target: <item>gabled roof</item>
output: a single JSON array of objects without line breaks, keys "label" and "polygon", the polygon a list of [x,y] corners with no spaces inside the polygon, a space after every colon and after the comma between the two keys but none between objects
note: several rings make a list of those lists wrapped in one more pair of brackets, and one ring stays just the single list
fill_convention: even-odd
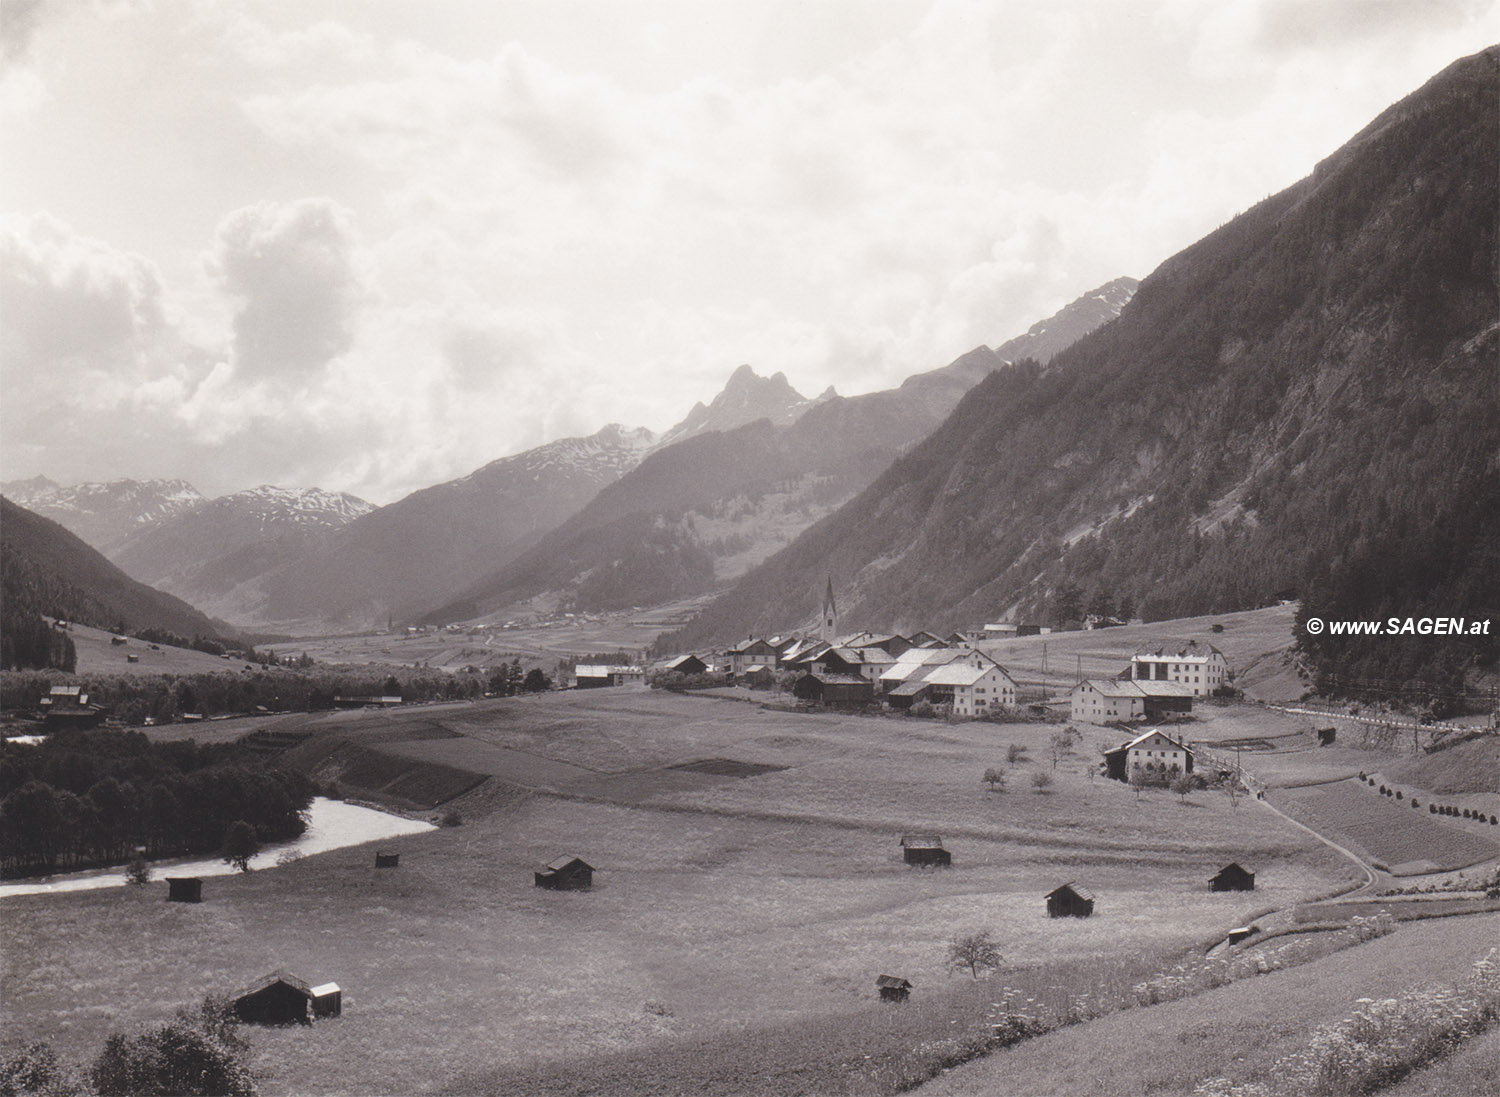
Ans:
[{"label": "gabled roof", "polygon": [[803,679],[811,678],[827,685],[833,684],[848,685],[870,685],[869,680],[862,676],[858,675],[841,674],[832,672],[808,672]]},{"label": "gabled roof", "polygon": [[1067,891],[1071,892],[1081,899],[1088,901],[1094,901],[1096,897],[1091,891],[1073,882],[1068,882],[1054,889],[1044,897],[1051,898]]},{"label": "gabled roof", "polygon": [[335,993],[340,993],[340,988],[338,984],[333,982],[328,982],[317,986],[311,987],[309,993],[315,998],[324,996]]},{"label": "gabled roof", "polygon": [[883,974],[877,977],[877,989],[912,989],[913,985],[904,978]]},{"label": "gabled roof", "polygon": [[1156,736],[1160,736],[1180,749],[1191,752],[1191,748],[1177,739],[1158,729],[1150,729],[1131,740],[1118,749],[1129,750],[1149,739]]},{"label": "gabled roof", "polygon": [[1116,698],[1171,697],[1194,697],[1192,688],[1185,683],[1128,679],[1090,679],[1075,686],[1072,693],[1089,686],[1105,697]]},{"label": "gabled roof", "polygon": [[731,655],[740,654],[776,654],[776,649],[764,639],[751,638],[738,647],[727,649],[725,654]]},{"label": "gabled roof", "polygon": [[996,666],[984,666],[976,667],[960,661],[932,668],[921,680],[936,685],[969,686],[977,682],[993,671],[998,671],[1003,677],[1010,678],[1002,669]]},{"label": "gabled roof", "polygon": [[918,834],[914,833],[903,835],[900,841],[900,845],[905,848],[918,848],[941,849],[943,845],[942,836],[935,834]]},{"label": "gabled roof", "polygon": [[593,867],[580,858],[573,856],[562,856],[548,863],[543,867],[550,872],[560,872],[576,865],[592,871]]},{"label": "gabled roof", "polygon": [[278,983],[283,983],[305,995],[312,995],[312,987],[307,981],[283,969],[279,969],[262,977],[236,993],[234,997],[239,998],[258,993]]},{"label": "gabled roof", "polygon": [[1215,873],[1214,878],[1227,875],[1243,874],[1253,876],[1254,872],[1245,868],[1235,861],[1224,866]]},{"label": "gabled roof", "polygon": [[695,654],[689,653],[677,657],[663,664],[664,669],[673,670],[690,660],[697,660],[700,664],[705,661]]},{"label": "gabled roof", "polygon": [[917,679],[902,682],[887,692],[889,697],[914,697],[928,690],[931,686],[928,682]]}]

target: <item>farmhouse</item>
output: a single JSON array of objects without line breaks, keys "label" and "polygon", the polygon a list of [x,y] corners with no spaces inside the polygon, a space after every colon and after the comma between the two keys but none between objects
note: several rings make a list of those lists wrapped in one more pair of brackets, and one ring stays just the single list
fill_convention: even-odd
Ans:
[{"label": "farmhouse", "polygon": [[591,887],[594,868],[580,858],[572,856],[563,856],[534,871],[535,886],[556,890],[583,890]]},{"label": "farmhouse", "polygon": [[1127,781],[1138,769],[1145,775],[1171,778],[1180,773],[1193,773],[1193,751],[1183,743],[1153,728],[1120,747],[1105,753],[1106,775],[1114,780]]},{"label": "farmhouse", "polygon": [[944,848],[941,836],[934,834],[907,834],[902,837],[900,844],[903,849],[904,861],[909,864],[947,866],[951,865],[951,853]]},{"label": "farmhouse", "polygon": [[575,684],[578,689],[619,686],[644,683],[645,673],[643,667],[624,665],[593,665],[579,664],[575,670]]},{"label": "farmhouse", "polygon": [[297,976],[282,969],[267,975],[234,996],[234,1009],[241,1022],[274,1025],[294,1023],[310,1024],[316,1018],[341,1015],[341,991],[336,983],[327,983],[315,986]]},{"label": "farmhouse", "polygon": [[1002,707],[1015,704],[1017,687],[1010,675],[994,660],[978,650],[946,648],[914,648],[907,651],[880,674],[879,681],[892,708],[907,708],[921,700],[952,704],[954,715],[978,716]]},{"label": "farmhouse", "polygon": [[1093,913],[1095,897],[1092,892],[1074,883],[1070,882],[1056,888],[1045,896],[1048,916],[1052,918],[1065,917],[1089,917]]},{"label": "farmhouse", "polygon": [[743,675],[751,668],[757,666],[775,667],[779,654],[776,648],[766,640],[751,637],[740,647],[730,649],[725,652],[730,674],[736,677]]},{"label": "farmhouse", "polygon": [[1189,713],[1191,709],[1193,695],[1189,686],[1168,681],[1092,679],[1081,682],[1070,691],[1071,716],[1074,721],[1101,724],[1139,719],[1161,719],[1171,713]]},{"label": "farmhouse", "polygon": [[1255,891],[1255,873],[1245,869],[1237,863],[1232,863],[1223,867],[1209,880],[1209,890],[1214,891]]},{"label": "farmhouse", "polygon": [[77,728],[95,727],[103,717],[103,709],[89,703],[89,694],[78,685],[52,685],[47,696],[39,699],[44,724],[49,731],[64,727]]},{"label": "farmhouse", "polygon": [[706,663],[695,654],[684,654],[661,665],[661,670],[687,675],[700,675],[706,673],[708,668]]},{"label": "farmhouse", "polygon": [[889,975],[880,975],[877,979],[876,983],[881,1001],[891,1002],[903,1002],[908,999],[913,985],[906,979]]},{"label": "farmhouse", "polygon": [[1221,651],[1211,645],[1201,644],[1196,640],[1172,650],[1164,647],[1136,652],[1132,657],[1130,668],[1130,678],[1135,681],[1168,682],[1180,683],[1190,688],[1193,696],[1205,696],[1224,684],[1228,673],[1227,662]]},{"label": "farmhouse", "polygon": [[202,901],[202,878],[175,878],[167,877],[166,881],[168,885],[168,901],[175,902],[198,903]]}]

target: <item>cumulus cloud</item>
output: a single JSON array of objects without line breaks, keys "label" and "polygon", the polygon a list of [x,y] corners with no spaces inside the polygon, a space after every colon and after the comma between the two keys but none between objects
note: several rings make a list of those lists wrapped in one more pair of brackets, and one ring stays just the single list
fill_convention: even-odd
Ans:
[{"label": "cumulus cloud", "polygon": [[232,213],[220,227],[209,263],[227,292],[241,303],[234,321],[234,352],[236,369],[248,377],[304,374],[318,370],[352,346],[355,317],[366,293],[357,266],[351,213],[326,199],[308,199],[286,204],[262,203]]}]

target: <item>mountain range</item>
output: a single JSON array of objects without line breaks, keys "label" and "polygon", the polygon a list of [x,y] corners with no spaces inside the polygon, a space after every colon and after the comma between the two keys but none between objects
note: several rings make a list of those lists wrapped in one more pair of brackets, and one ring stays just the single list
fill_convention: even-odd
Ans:
[{"label": "mountain range", "polygon": [[[436,622],[561,609],[601,611],[648,605],[696,595],[737,578],[870,483],[896,456],[935,428],[970,387],[1016,360],[1044,359],[1114,316],[1135,290],[1136,280],[1124,277],[1102,286],[998,348],[977,347],[945,367],[913,376],[897,388],[848,398],[829,392],[804,402],[779,374],[766,380],[741,366],[706,413],[724,423],[780,404],[786,409],[778,416],[765,415],[734,429],[705,430],[654,452],[535,545],[487,575],[422,619]],[[695,411],[684,424],[703,420]]]},{"label": "mountain range", "polygon": [[192,509],[205,500],[189,482],[174,479],[138,480],[128,479],[63,486],[43,476],[0,483],[0,493],[18,505],[57,522],[101,552],[109,552],[132,534],[157,522]]},{"label": "mountain range", "polygon": [[1294,592],[1357,608],[1447,606],[1440,613],[1495,616],[1500,568],[1500,416],[1495,393],[1500,317],[1496,231],[1500,169],[1500,46],[1456,63],[1374,121],[1305,177],[1166,261],[1146,279],[1117,319],[1057,355],[1050,364],[993,372],[962,399],[946,422],[844,506],[747,576],[662,647],[680,649],[809,624],[831,576],[846,627],[946,629],[1009,617],[1057,617],[1060,602],[1128,603],[1148,619],[1248,608]]}]

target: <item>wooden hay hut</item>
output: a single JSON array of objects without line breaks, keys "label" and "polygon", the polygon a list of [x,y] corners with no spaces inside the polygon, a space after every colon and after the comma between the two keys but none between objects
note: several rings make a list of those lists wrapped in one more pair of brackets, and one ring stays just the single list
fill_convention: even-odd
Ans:
[{"label": "wooden hay hut", "polygon": [[1316,733],[1320,747],[1332,745],[1336,740],[1337,731],[1335,727],[1317,728]]},{"label": "wooden hay hut", "polygon": [[909,864],[947,866],[951,866],[951,854],[943,846],[942,836],[934,834],[907,834],[902,837],[900,843],[903,849],[904,861]]},{"label": "wooden hay hut", "polygon": [[1070,882],[1060,886],[1047,894],[1046,899],[1048,916],[1052,918],[1065,917],[1089,917],[1093,913],[1095,897],[1089,890],[1074,883]]},{"label": "wooden hay hut", "polygon": [[1255,891],[1255,873],[1245,869],[1237,863],[1231,863],[1220,869],[1209,881],[1210,891]]},{"label": "wooden hay hut", "polygon": [[168,885],[168,901],[174,902],[197,903],[202,902],[202,878],[172,878],[168,877],[166,881]]},{"label": "wooden hay hut", "polygon": [[877,979],[876,983],[881,1001],[889,1002],[904,1002],[908,999],[913,985],[908,980],[895,976],[881,974]]},{"label": "wooden hay hut", "polygon": [[375,868],[394,868],[399,866],[400,854],[391,852],[377,852],[375,856]]},{"label": "wooden hay hut", "polygon": [[263,977],[234,995],[234,1010],[237,1017],[245,1023],[276,1025],[296,1023],[307,1024],[318,1018],[341,1015],[341,990],[335,982],[315,986],[288,971],[278,970]]},{"label": "wooden hay hut", "polygon": [[1257,924],[1232,928],[1229,932],[1227,940],[1228,945],[1233,946],[1260,932],[1260,928]]},{"label": "wooden hay hut", "polygon": [[583,890],[591,887],[594,868],[580,858],[572,856],[563,856],[534,871],[535,886],[557,890]]}]

